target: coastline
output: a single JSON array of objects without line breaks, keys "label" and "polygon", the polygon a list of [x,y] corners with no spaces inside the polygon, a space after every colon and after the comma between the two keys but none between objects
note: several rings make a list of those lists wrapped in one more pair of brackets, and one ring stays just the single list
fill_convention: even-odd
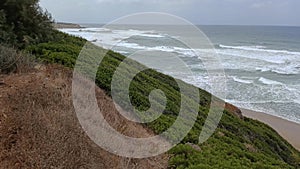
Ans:
[{"label": "coastline", "polygon": [[57,23],[53,23],[54,28],[57,29],[76,29],[85,28],[81,26],[81,25],[73,23],[55,22]]},{"label": "coastline", "polygon": [[[272,115],[261,112],[258,112],[250,110],[239,108],[241,111],[243,116],[253,119],[257,120],[268,125],[272,128],[283,138],[290,143],[293,147],[299,151],[300,151],[300,136],[298,136],[298,132],[296,131],[300,131],[300,124]],[[63,25],[62,28],[67,28],[66,25]],[[99,46],[102,47],[104,46]]]},{"label": "coastline", "polygon": [[299,133],[300,129],[300,124],[290,121],[284,119],[276,116],[267,114],[262,112],[258,112],[250,110],[244,109],[239,109],[242,111],[242,115],[246,117],[260,121],[268,125],[274,129],[280,135],[290,143],[293,147],[299,151],[300,151],[300,137]]},{"label": "coastline", "polygon": [[[299,130],[300,132],[300,124],[276,116],[261,112],[256,112],[256,111],[239,108],[241,111],[243,116],[253,119],[257,120],[268,125],[272,128],[282,137],[287,141],[296,149],[300,152],[300,137],[298,133]],[[60,23],[60,27],[58,27],[58,29],[71,28],[84,28],[79,25],[76,24]],[[104,46],[99,46],[102,47]]]}]

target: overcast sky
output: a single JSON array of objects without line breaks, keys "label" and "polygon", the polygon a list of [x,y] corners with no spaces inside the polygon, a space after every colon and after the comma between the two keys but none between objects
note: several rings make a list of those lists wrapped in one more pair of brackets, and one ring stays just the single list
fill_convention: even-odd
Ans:
[{"label": "overcast sky", "polygon": [[164,12],[179,16],[184,18],[195,24],[216,25],[295,25],[300,26],[300,0],[39,0],[42,7],[48,10],[56,21],[79,23],[108,23],[120,17],[134,13],[141,12]]}]

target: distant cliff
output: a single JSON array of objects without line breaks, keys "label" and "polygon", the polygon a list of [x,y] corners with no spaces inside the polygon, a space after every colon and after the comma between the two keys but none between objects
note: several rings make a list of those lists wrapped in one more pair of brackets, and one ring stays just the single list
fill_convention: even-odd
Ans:
[{"label": "distant cliff", "polygon": [[54,23],[54,28],[58,29],[67,28],[84,28],[78,24],[68,23],[60,22],[56,22],[58,23]]}]

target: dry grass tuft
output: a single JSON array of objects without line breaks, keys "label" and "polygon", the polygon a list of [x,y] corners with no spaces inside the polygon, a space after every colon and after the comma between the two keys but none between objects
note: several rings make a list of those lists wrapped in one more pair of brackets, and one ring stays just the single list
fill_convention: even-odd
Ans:
[{"label": "dry grass tuft", "polygon": [[32,55],[26,54],[18,51],[12,48],[1,45],[0,46],[0,73],[8,74],[14,72],[22,73],[30,71],[34,66],[35,59],[34,58]]}]

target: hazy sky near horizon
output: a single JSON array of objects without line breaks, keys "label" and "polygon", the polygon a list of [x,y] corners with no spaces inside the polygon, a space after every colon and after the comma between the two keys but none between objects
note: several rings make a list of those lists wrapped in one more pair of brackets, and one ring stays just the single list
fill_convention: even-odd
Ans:
[{"label": "hazy sky near horizon", "polygon": [[48,10],[56,21],[79,23],[108,23],[120,17],[134,13],[141,12],[163,12],[172,14],[186,19],[195,24],[220,25],[295,25],[300,26],[300,0],[39,0],[42,7]]}]

